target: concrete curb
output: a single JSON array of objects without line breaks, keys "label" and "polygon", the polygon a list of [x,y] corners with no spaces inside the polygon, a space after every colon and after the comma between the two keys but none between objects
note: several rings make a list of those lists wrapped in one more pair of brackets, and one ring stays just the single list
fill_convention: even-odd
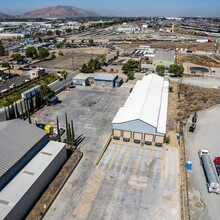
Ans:
[{"label": "concrete curb", "polygon": [[102,158],[104,154],[107,149],[107,148],[109,145],[112,139],[112,134],[110,134],[106,142],[99,155],[97,159],[96,158],[96,163],[94,164],[98,165]]}]

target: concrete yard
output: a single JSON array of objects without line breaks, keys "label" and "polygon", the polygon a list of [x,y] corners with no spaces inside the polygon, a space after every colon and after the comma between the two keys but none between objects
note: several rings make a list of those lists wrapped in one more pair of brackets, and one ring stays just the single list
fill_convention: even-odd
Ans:
[{"label": "concrete yard", "polygon": [[210,150],[210,157],[214,160],[215,156],[220,156],[219,138],[220,122],[219,112],[220,110],[220,105],[216,105],[206,110],[199,112],[198,113],[197,127],[193,133],[188,132],[188,129],[191,124],[191,118],[188,119],[188,121],[185,132],[187,159],[188,160],[192,161],[193,165],[192,170],[188,171],[189,181],[189,196],[190,202],[191,218],[194,219],[206,220],[219,219],[220,214],[220,210],[219,206],[220,202],[220,195],[213,193],[208,193],[206,185],[206,180],[204,172],[199,160],[198,152],[201,148]]},{"label": "concrete yard", "polygon": [[111,123],[120,106],[122,106],[126,100],[129,94],[129,88],[122,88],[108,89],[89,87],[77,87],[68,91],[64,91],[58,95],[62,103],[52,106],[45,107],[31,116],[33,124],[35,122],[56,125],[56,117],[59,117],[60,126],[65,126],[65,117],[64,119],[65,111],[68,115],[69,121],[72,120],[74,125],[76,138],[80,135],[85,138],[79,147],[84,155],[77,168],[71,176],[50,209],[44,219],[63,219],[69,212],[75,208],[91,174],[95,167],[95,162],[102,148],[111,132]]},{"label": "concrete yard", "polygon": [[153,146],[143,146],[132,143],[119,142],[113,140],[109,146],[102,159],[91,175],[81,195],[76,198],[72,198],[72,201],[77,200],[77,206],[72,206],[68,213],[64,219],[75,219],[79,220],[84,219],[95,219],[130,220],[137,219],[141,220],[154,219],[180,219],[178,175],[179,170],[178,161],[178,149],[174,147],[168,147],[160,148]]}]

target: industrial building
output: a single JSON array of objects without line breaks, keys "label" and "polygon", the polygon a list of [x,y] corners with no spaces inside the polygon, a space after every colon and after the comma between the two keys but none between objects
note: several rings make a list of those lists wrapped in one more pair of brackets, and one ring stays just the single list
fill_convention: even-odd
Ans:
[{"label": "industrial building", "polygon": [[66,148],[64,143],[49,141],[49,137],[47,133],[33,125],[30,124],[19,119],[1,122],[0,123],[0,150],[0,219],[24,219],[36,201],[53,178],[60,169],[67,158]]},{"label": "industrial building", "polygon": [[72,78],[73,85],[78,85],[85,86],[89,85],[89,79],[88,81],[90,74],[85,74],[81,73]]},{"label": "industrial building", "polygon": [[167,51],[160,50],[156,51],[155,57],[153,59],[153,65],[155,66],[160,65],[164,65],[164,66],[169,68],[170,66],[171,65],[175,63],[175,52],[173,51]]},{"label": "industrial building", "polygon": [[123,82],[123,79],[119,77],[117,76],[119,75],[109,74],[100,74],[96,75],[94,74],[79,74],[72,78],[73,85],[80,85],[85,86],[90,85],[99,87],[108,88],[120,87]]},{"label": "industrial building", "polygon": [[167,110],[168,104],[168,90],[169,82],[162,77],[155,74],[149,74],[151,75],[144,76],[142,80],[138,81],[133,89],[124,106],[120,108],[112,122],[112,130],[113,138],[118,139],[122,139],[125,141],[129,141],[133,140],[135,142],[149,144],[156,143],[154,144],[158,146],[162,146],[164,137],[166,133]]},{"label": "industrial building", "polygon": [[98,87],[101,87],[106,88],[104,87],[110,88],[114,88],[116,85],[116,80],[118,79],[118,75],[104,74],[101,74],[97,75],[94,79],[94,85]]}]

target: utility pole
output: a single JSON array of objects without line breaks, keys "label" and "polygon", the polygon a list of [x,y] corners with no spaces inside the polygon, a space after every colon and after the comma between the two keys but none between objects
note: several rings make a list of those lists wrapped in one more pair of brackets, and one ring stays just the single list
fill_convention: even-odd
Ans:
[{"label": "utility pole", "polygon": [[72,55],[72,68],[74,72],[74,57]]}]

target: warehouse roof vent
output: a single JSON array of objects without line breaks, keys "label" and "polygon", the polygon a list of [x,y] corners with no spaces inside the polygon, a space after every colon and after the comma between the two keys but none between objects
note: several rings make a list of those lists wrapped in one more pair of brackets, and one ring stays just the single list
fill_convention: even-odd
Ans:
[{"label": "warehouse roof vent", "polygon": [[45,152],[41,152],[41,154],[46,154],[44,155],[52,156],[52,154],[50,153]]},{"label": "warehouse roof vent", "polygon": [[0,198],[0,204],[7,205],[10,203],[8,201],[2,200]]},{"label": "warehouse roof vent", "polygon": [[34,173],[29,171],[24,171],[23,173],[30,175],[34,175]]}]

